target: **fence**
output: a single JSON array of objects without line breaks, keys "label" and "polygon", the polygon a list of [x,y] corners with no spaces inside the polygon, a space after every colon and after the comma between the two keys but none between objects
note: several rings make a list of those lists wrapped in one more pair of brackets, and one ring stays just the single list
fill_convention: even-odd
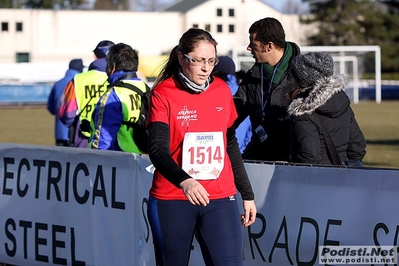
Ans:
[{"label": "fence", "polygon": [[[152,237],[147,218],[148,194],[153,175],[147,170],[153,169],[148,157],[128,153],[74,148],[5,144],[0,144],[0,262],[21,266],[58,265],[138,265],[155,265],[152,243]],[[256,221],[251,227],[242,229],[244,248],[243,253],[245,266],[271,265],[319,265],[317,258],[317,249],[322,245],[347,246],[397,246],[399,213],[389,206],[399,201],[399,169],[350,169],[338,167],[280,164],[253,161],[244,163],[254,190],[258,212]],[[204,265],[198,243],[194,240],[189,265],[197,266]],[[241,211],[242,201],[237,197]]]}]

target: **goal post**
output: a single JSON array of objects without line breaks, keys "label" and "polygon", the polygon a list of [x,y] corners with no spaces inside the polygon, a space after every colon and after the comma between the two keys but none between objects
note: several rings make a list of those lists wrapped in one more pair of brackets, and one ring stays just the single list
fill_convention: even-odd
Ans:
[{"label": "goal post", "polygon": [[345,65],[346,62],[350,62],[352,66],[353,77],[352,78],[353,96],[352,94],[353,101],[355,104],[359,103],[359,76],[358,71],[359,73],[358,66],[358,57],[354,56],[333,56],[334,63],[335,62],[339,61],[339,73],[342,74],[346,74],[346,70]]},{"label": "goal post", "polygon": [[[331,54],[335,62],[338,62],[339,69],[339,73],[349,75],[350,74],[353,87],[353,99],[354,103],[358,103],[359,99],[359,83],[360,85],[359,76],[359,57],[366,53],[372,52],[375,56],[375,61],[374,65],[375,69],[375,99],[377,103],[381,103],[381,50],[379,46],[375,45],[367,45],[365,46],[362,45],[358,46],[301,46],[300,48],[302,53],[311,52],[327,52]],[[246,49],[248,47],[235,47],[232,51],[232,58],[236,65],[238,70],[247,70],[254,64],[254,60]],[[352,68],[352,72],[349,74],[345,67],[345,63],[351,63]]]}]

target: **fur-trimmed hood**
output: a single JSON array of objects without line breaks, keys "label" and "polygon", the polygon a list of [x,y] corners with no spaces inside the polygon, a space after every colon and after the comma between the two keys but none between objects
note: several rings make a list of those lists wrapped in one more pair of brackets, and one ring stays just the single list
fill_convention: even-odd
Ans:
[{"label": "fur-trimmed hood", "polygon": [[[335,94],[344,90],[347,83],[347,81],[344,75],[337,74],[330,77],[318,80],[314,86],[303,94],[306,96],[295,99],[291,103],[288,108],[288,114],[295,116],[300,116],[305,114],[309,114],[313,113],[317,108],[322,113],[328,113],[337,112],[341,113],[341,109],[346,108],[351,103],[346,101],[341,101],[337,104],[336,102],[331,104],[325,104]],[[335,116],[331,114],[327,116]]]}]

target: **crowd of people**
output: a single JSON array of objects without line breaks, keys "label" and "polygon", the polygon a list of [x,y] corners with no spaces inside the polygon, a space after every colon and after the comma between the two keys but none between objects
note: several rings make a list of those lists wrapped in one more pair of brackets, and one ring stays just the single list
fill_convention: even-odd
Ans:
[{"label": "crowd of people", "polygon": [[[241,224],[246,227],[254,223],[256,218],[255,196],[242,159],[330,165],[355,164],[360,167],[366,152],[366,142],[345,93],[346,80],[344,75],[334,75],[334,63],[332,57],[325,53],[312,53],[302,54],[298,45],[286,40],[282,24],[275,18],[267,17],[254,22],[249,29],[249,42],[247,49],[254,58],[254,65],[246,72],[238,70],[230,56],[217,56],[217,42],[208,31],[196,28],[187,29],[173,49],[151,89],[137,74],[139,59],[138,51],[123,43],[115,44],[110,40],[101,41],[94,49],[95,60],[90,64],[87,72],[83,72],[83,62],[78,59],[72,60],[65,77],[55,84],[49,99],[48,109],[56,118],[56,145],[147,154],[155,168],[149,199],[148,215],[154,239],[154,247],[157,265],[188,265],[193,235],[198,239],[206,265],[243,265]],[[139,133],[135,125],[144,116],[146,125],[146,137]],[[143,94],[149,92],[148,114],[143,112]],[[241,215],[235,198],[238,190],[243,203]]]}]

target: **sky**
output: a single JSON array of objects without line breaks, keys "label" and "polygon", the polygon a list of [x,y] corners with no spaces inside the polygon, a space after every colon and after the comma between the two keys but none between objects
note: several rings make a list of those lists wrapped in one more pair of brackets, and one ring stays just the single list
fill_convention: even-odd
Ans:
[{"label": "sky", "polygon": [[[307,10],[308,4],[305,4],[301,1],[303,0],[260,0],[280,12],[285,13],[288,7],[287,8],[287,4],[291,3],[293,5],[298,5],[299,8],[300,6],[300,10],[305,11]],[[162,1],[159,2],[166,3],[172,3],[176,0],[164,0]]]},{"label": "sky", "polygon": [[301,9],[302,10],[306,10],[306,9],[308,5],[303,3],[302,0],[263,0],[263,2],[267,4],[277,10],[283,13],[287,9],[286,5],[290,2],[293,4],[298,5]]}]

